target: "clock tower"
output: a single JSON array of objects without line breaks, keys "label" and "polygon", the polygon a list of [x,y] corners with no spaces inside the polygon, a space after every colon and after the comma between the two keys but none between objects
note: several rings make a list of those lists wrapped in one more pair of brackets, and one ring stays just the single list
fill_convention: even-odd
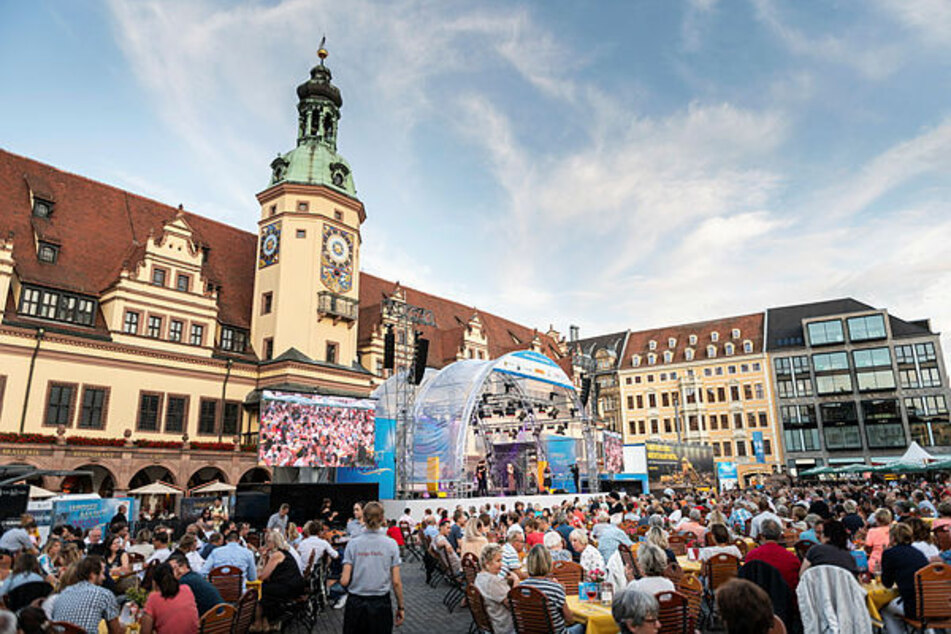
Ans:
[{"label": "clock tower", "polygon": [[360,227],[365,218],[364,206],[357,197],[350,166],[337,152],[337,137],[342,101],[339,89],[331,83],[332,75],[324,63],[328,53],[322,46],[318,52],[320,62],[310,71],[310,78],[298,87],[298,130],[296,148],[272,160],[269,187],[257,195],[261,208],[257,252],[251,336],[255,349],[263,360],[273,359],[294,348],[311,360],[349,368],[357,363],[357,324],[358,315]]}]

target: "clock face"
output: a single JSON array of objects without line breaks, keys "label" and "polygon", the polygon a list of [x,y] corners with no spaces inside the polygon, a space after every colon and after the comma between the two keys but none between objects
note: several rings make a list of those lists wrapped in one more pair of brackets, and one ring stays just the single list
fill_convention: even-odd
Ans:
[{"label": "clock face", "polygon": [[328,237],[327,242],[327,254],[330,259],[336,263],[340,264],[344,263],[349,259],[350,251],[350,247],[346,239],[341,234],[333,234]]},{"label": "clock face", "polygon": [[276,235],[272,234],[265,236],[262,247],[262,253],[267,257],[271,257],[276,253],[278,246],[278,239]]},{"label": "clock face", "polygon": [[346,231],[328,224],[324,226],[323,235],[323,247],[321,257],[320,277],[324,285],[334,293],[345,293],[352,289],[354,272],[353,253],[353,235]]},{"label": "clock face", "polygon": [[279,223],[275,223],[262,228],[260,243],[259,268],[263,268],[277,263],[279,259],[280,249],[280,239],[281,229]]}]

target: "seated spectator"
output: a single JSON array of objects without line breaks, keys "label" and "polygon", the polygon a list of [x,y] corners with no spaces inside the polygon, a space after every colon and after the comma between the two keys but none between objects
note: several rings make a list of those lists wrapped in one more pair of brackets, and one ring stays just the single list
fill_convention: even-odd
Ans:
[{"label": "seated spectator", "polygon": [[250,550],[241,546],[238,542],[239,536],[237,531],[231,531],[227,536],[225,545],[212,551],[206,559],[201,573],[207,577],[208,573],[214,568],[227,565],[235,566],[243,572],[242,587],[243,592],[245,582],[257,580],[257,574],[254,557]]},{"label": "seated spectator", "polygon": [[530,519],[525,523],[526,539],[526,548],[530,548],[536,545],[543,543],[544,538],[544,534],[538,527],[538,522],[534,519]]},{"label": "seated spectator", "polygon": [[924,554],[927,559],[931,562],[937,562],[941,561],[941,554],[938,548],[934,543],[931,527],[920,518],[913,518],[906,521],[912,530],[914,539],[913,546]]},{"label": "seated spectator", "polygon": [[615,597],[612,606],[612,615],[620,630],[620,634],[654,634],[660,629],[659,608],[657,600],[653,595],[637,590],[625,589]]},{"label": "seated spectator", "polygon": [[319,565],[320,561],[325,555],[333,559],[338,559],[339,553],[332,546],[329,542],[319,536],[323,530],[323,524],[319,521],[311,520],[305,524],[303,530],[304,538],[298,546],[298,551],[300,555],[301,565],[301,573],[305,572],[313,554],[313,561],[315,566]]},{"label": "seated spectator", "polygon": [[198,539],[192,534],[185,534],[180,541],[177,550],[183,553],[188,559],[191,570],[201,570],[204,564],[204,560],[198,552]]},{"label": "seated spectator", "polygon": [[452,546],[449,537],[451,530],[451,523],[449,519],[445,519],[440,522],[439,533],[436,538],[434,545],[438,552],[443,552],[453,573],[458,576],[462,574],[461,561],[456,551]]},{"label": "seated spectator", "polygon": [[765,521],[770,520],[774,521],[781,529],[783,525],[782,518],[772,512],[769,500],[763,495],[758,503],[759,514],[753,517],[751,524],[750,535],[754,540],[758,539],[762,530],[762,525]]},{"label": "seated spectator", "polygon": [[99,556],[88,556],[77,564],[76,573],[77,582],[63,589],[53,603],[51,619],[55,621],[65,621],[80,627],[89,634],[98,634],[100,622],[105,621],[109,634],[118,634],[120,630],[118,619],[119,609],[115,596],[110,592],[101,586],[106,576],[105,564]]},{"label": "seated spectator", "polygon": [[460,555],[471,553],[479,558],[483,547],[489,542],[484,533],[484,524],[481,518],[477,517],[473,517],[466,524],[463,537],[460,541],[461,551]]},{"label": "seated spectator", "polygon": [[189,587],[194,597],[199,617],[213,607],[223,601],[219,591],[212,584],[199,574],[192,570],[187,557],[181,551],[175,551],[169,557],[167,561],[175,577],[180,583]]},{"label": "seated spectator", "polygon": [[901,595],[894,599],[880,611],[884,621],[886,634],[899,634],[905,632],[903,617],[915,618],[917,613],[916,604],[915,573],[922,568],[928,565],[928,559],[917,549],[912,546],[914,535],[911,527],[904,523],[900,522],[891,525],[889,538],[892,546],[883,552],[881,560],[881,582],[887,588],[896,584]]},{"label": "seated spectator", "polygon": [[706,531],[706,530],[702,523],[702,516],[699,509],[694,508],[689,511],[689,519],[680,523],[677,527],[677,532],[680,533],[688,532],[693,534],[696,539],[702,538]]},{"label": "seated spectator", "polygon": [[705,562],[711,557],[718,554],[729,554],[741,560],[743,557],[737,546],[730,541],[730,536],[727,527],[723,524],[716,523],[710,527],[710,532],[713,536],[714,542],[714,546],[707,546],[700,549],[700,560]]},{"label": "seated spectator", "polygon": [[869,529],[866,537],[865,544],[866,550],[871,549],[869,556],[869,570],[876,574],[881,568],[881,558],[884,551],[889,545],[890,528],[893,521],[893,516],[891,511],[886,508],[880,508],[874,513],[875,526]]},{"label": "seated spectator", "polygon": [[502,568],[499,575],[507,578],[510,572],[523,579],[527,576],[523,569],[519,555],[524,546],[524,537],[522,531],[512,526],[508,531],[506,538],[506,542],[502,549]]},{"label": "seated spectator", "polygon": [[822,534],[823,543],[812,546],[807,553],[800,569],[800,575],[811,566],[822,565],[832,565],[841,567],[856,575],[859,573],[856,561],[849,550],[848,537],[844,524],[837,520],[829,520],[823,523]]},{"label": "seated spectator", "polygon": [[141,529],[136,534],[135,544],[127,548],[127,552],[132,553],[140,554],[144,559],[148,559],[153,553],[155,549],[151,542],[152,535],[150,530],[146,529]]},{"label": "seated spectator", "polygon": [[642,591],[652,595],[666,591],[674,591],[675,587],[672,581],[663,575],[668,564],[666,555],[659,547],[649,543],[642,543],[637,552],[637,559],[639,567],[643,575],[640,579],[635,579],[629,582],[626,588]]},{"label": "seated spectator", "polygon": [[774,617],[771,599],[765,591],[753,583],[743,579],[732,579],[721,586],[716,592],[716,603],[726,629],[727,634],[768,634],[774,623]]},{"label": "seated spectator", "polygon": [[676,555],[669,545],[668,534],[664,529],[656,525],[650,527],[645,535],[645,541],[655,545],[662,549],[665,553],[668,559],[668,563],[676,562]]},{"label": "seated spectator", "polygon": [[945,526],[951,527],[951,500],[947,500],[940,502],[937,506],[938,514],[938,518],[933,521],[932,526],[932,530]]},{"label": "seated spectator", "polygon": [[808,514],[805,518],[805,523],[808,528],[800,533],[798,539],[801,541],[808,541],[819,545],[821,541],[818,535],[822,519],[818,514]]},{"label": "seated spectator", "polygon": [[0,597],[5,596],[15,588],[27,583],[36,582],[44,582],[46,578],[36,556],[29,552],[22,552],[16,558],[10,573],[6,579],[0,586]]},{"label": "seated spectator", "polygon": [[154,550],[151,556],[146,559],[145,564],[147,566],[153,562],[160,563],[164,562],[171,553],[169,546],[169,537],[166,532],[157,530],[153,535],[153,542]]},{"label": "seated spectator", "polygon": [[7,553],[15,556],[19,551],[31,552],[35,554],[39,553],[30,534],[36,530],[36,524],[34,518],[28,514],[22,514],[19,527],[12,528],[5,531],[0,539],[0,553]]},{"label": "seated spectator", "polygon": [[55,578],[59,571],[58,559],[62,549],[63,543],[61,539],[51,536],[44,545],[41,553],[38,559],[38,562],[44,574],[48,579]]},{"label": "seated spectator", "polygon": [[475,584],[482,595],[488,615],[492,623],[493,631],[497,634],[512,634],[514,630],[511,613],[509,608],[508,593],[511,587],[517,586],[520,581],[519,576],[510,571],[506,579],[500,575],[502,568],[502,547],[496,544],[487,544],[482,550],[480,558],[481,570],[476,577]]},{"label": "seated spectator", "polygon": [[551,569],[551,558],[546,548],[540,544],[533,547],[526,557],[526,567],[528,578],[521,582],[520,586],[534,588],[538,590],[545,596],[553,627],[554,634],[583,634],[586,628],[584,624],[565,625],[574,621],[573,613],[567,603],[564,586],[549,577]]},{"label": "seated spectator", "polygon": [[579,562],[583,570],[586,575],[593,569],[605,570],[606,566],[600,551],[589,543],[587,534],[583,529],[579,528],[573,530],[570,535],[570,541],[574,551],[580,553]]},{"label": "seated spectator", "polygon": [[549,551],[553,561],[572,561],[572,556],[570,552],[564,548],[564,543],[560,534],[556,531],[549,531],[544,534],[543,544]]},{"label": "seated spectator", "polygon": [[189,586],[185,584],[180,584],[168,562],[155,565],[152,576],[152,592],[148,595],[141,623],[141,634],[197,634],[199,627],[199,616],[195,598]]},{"label": "seated spectator", "polygon": [[842,520],[850,539],[853,539],[858,531],[862,529],[865,525],[863,518],[857,513],[857,505],[854,500],[848,499],[843,504],[845,515]]},{"label": "seated spectator", "polygon": [[267,532],[265,540],[265,550],[262,556],[262,568],[259,576],[262,581],[259,609],[260,623],[262,629],[268,629],[283,612],[285,603],[302,595],[306,586],[298,564],[292,555],[280,529],[272,529]]},{"label": "seated spectator", "polygon": [[[212,551],[224,545],[224,538],[222,534],[215,532],[210,535],[207,543],[199,550],[199,556],[204,560],[208,559]],[[244,547],[247,548],[246,544],[240,544]]]},{"label": "seated spectator", "polygon": [[800,563],[798,557],[790,552],[779,542],[782,538],[782,529],[778,522],[771,519],[765,519],[762,523],[760,529],[764,543],[746,554],[745,561],[759,560],[774,567],[779,571],[794,592],[798,584]]},{"label": "seated spectator", "polygon": [[[12,630],[28,634],[46,634],[49,630],[49,619],[41,607],[30,606],[19,609],[17,620],[17,626]],[[7,632],[11,630],[4,629],[5,625],[0,619],[0,632]],[[20,628],[17,631],[16,627]]]}]

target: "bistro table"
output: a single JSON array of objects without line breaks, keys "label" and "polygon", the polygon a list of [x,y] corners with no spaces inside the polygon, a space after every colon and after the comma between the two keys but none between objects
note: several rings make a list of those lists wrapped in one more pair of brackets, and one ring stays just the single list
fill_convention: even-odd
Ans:
[{"label": "bistro table", "polygon": [[613,618],[610,607],[601,605],[600,601],[582,601],[577,595],[567,595],[567,604],[575,617],[575,622],[586,623],[586,634],[617,634],[619,629]]},{"label": "bistro table", "polygon": [[677,556],[677,561],[684,573],[691,573],[699,575],[701,573],[703,565],[701,561],[697,560],[691,560],[685,555]]},{"label": "bistro table", "polygon": [[868,583],[861,585],[866,592],[867,606],[872,620],[880,624],[882,620],[880,613],[881,609],[894,599],[899,596],[899,592],[897,588],[887,588],[883,586],[880,580],[877,578]]}]

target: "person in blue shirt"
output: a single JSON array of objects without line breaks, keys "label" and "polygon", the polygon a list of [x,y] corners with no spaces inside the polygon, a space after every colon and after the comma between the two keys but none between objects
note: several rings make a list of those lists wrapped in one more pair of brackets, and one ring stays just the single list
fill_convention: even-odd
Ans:
[{"label": "person in blue shirt", "polygon": [[0,596],[4,596],[15,588],[27,583],[36,582],[45,582],[37,557],[31,553],[22,553],[16,558],[10,574],[0,587]]},{"label": "person in blue shirt", "polygon": [[821,543],[817,533],[817,528],[821,521],[821,517],[817,514],[808,514],[804,520],[808,528],[799,535],[799,541],[808,541],[817,544]]},{"label": "person in blue shirt", "polygon": [[213,569],[225,565],[232,565],[243,571],[242,592],[246,581],[254,581],[258,578],[253,554],[246,548],[241,546],[239,542],[239,535],[237,531],[231,531],[226,537],[226,544],[210,553],[202,569],[202,574],[207,577],[209,572]]}]

